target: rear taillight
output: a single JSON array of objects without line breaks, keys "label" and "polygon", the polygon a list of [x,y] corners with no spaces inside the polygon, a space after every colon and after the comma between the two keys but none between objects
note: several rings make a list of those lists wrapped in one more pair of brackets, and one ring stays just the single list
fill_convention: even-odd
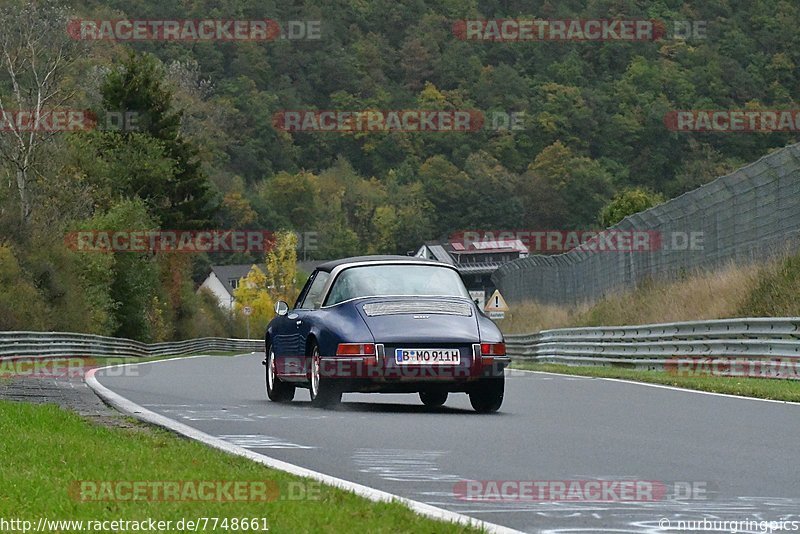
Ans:
[{"label": "rear taillight", "polygon": [[376,353],[375,343],[339,343],[337,350],[337,356],[363,356],[374,357]]},{"label": "rear taillight", "polygon": [[505,343],[481,343],[481,356],[506,356],[506,347]]},{"label": "rear taillight", "polygon": [[492,361],[495,356],[506,356],[506,347],[505,343],[481,343],[481,358],[484,363],[488,363]]}]

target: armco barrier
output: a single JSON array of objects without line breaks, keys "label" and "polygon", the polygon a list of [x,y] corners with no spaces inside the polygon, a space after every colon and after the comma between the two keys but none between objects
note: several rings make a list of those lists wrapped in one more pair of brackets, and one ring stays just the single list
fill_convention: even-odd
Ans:
[{"label": "armco barrier", "polygon": [[251,352],[264,350],[264,340],[258,340],[217,338],[200,338],[182,341],[149,344],[129,339],[109,337],[89,334],[50,332],[28,332],[6,331],[0,333],[0,358],[18,357],[33,358],[72,357],[149,357],[169,355],[186,355],[217,351],[234,351]]},{"label": "armco barrier", "polygon": [[750,360],[766,360],[777,358],[800,358],[800,317],[783,318],[748,318],[612,327],[590,327],[547,330],[534,334],[505,336],[508,353],[513,359],[573,365],[617,365],[648,369],[662,369],[667,360],[678,358],[711,357],[726,357]]}]

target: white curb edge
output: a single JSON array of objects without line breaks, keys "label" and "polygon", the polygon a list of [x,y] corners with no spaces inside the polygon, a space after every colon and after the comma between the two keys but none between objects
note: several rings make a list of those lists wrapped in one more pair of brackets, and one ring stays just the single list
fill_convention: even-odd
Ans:
[{"label": "white curb edge", "polygon": [[[375,502],[399,502],[419,514],[430,518],[478,528],[493,534],[522,534],[520,531],[480,520],[454,512],[328,475],[266,456],[235,445],[169,418],[151,411],[108,389],[95,378],[95,373],[101,370],[138,364],[134,363],[108,366],[89,370],[85,376],[85,383],[103,400],[118,410],[148,423],[163,427],[194,440],[228,453],[246,458],[271,468],[286,472],[297,476],[309,478],[355,494]],[[159,360],[145,363],[155,364],[164,361],[173,361],[181,357],[170,360]]]},{"label": "white curb edge", "polygon": [[591,380],[598,380],[658,388],[688,393],[707,395],[740,400],[764,402],[787,405],[800,405],[800,402],[770,399],[705,391],[648,382],[644,382],[628,379],[622,379],[606,377],[598,377],[586,375],[568,374],[545,371],[536,371],[527,369],[511,368],[510,371],[537,374],[542,374],[562,377],[581,378]]}]

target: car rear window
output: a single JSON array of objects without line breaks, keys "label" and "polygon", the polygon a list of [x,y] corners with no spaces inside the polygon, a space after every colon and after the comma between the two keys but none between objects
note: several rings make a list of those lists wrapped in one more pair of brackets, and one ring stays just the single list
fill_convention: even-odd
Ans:
[{"label": "car rear window", "polygon": [[432,265],[372,265],[347,268],[341,272],[335,280],[325,304],[329,306],[354,298],[391,295],[404,296],[452,296],[469,298],[469,294],[457,272],[449,268]]}]

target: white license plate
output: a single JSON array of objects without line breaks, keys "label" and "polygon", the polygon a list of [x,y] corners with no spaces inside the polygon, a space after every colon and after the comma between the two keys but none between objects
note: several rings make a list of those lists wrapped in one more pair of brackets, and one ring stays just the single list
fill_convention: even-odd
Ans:
[{"label": "white license plate", "polygon": [[395,350],[395,360],[398,365],[431,364],[456,365],[460,363],[460,353],[459,349],[427,349],[423,348],[409,349],[399,348]]}]

